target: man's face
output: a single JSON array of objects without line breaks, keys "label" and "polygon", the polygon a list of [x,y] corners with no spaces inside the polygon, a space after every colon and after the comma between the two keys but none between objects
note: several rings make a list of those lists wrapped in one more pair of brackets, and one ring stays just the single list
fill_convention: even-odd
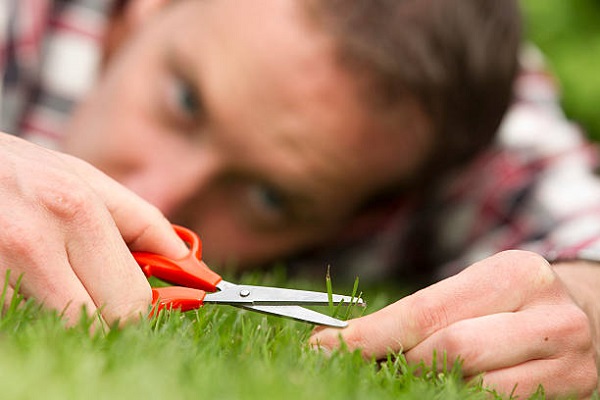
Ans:
[{"label": "man's face", "polygon": [[234,0],[205,1],[177,1],[147,20],[112,59],[97,87],[77,111],[66,135],[65,150],[90,162],[159,207],[172,220],[200,232],[205,260],[214,264],[235,262],[245,266],[266,262],[327,240],[337,234],[368,195],[410,174],[424,153],[424,139],[407,132],[391,132],[365,108],[353,76],[335,63],[333,45],[327,35],[309,23],[297,0],[264,0],[256,3]]}]

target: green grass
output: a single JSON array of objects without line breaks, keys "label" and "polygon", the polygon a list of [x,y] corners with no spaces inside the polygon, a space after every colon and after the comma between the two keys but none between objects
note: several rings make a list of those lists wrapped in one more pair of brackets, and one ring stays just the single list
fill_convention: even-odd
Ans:
[{"label": "green grass", "polygon": [[[166,312],[156,318],[122,328],[89,333],[90,320],[82,320],[78,326],[66,328],[58,314],[44,310],[31,301],[7,307],[0,320],[0,397],[10,399],[186,399],[207,398],[230,399],[309,399],[313,400],[384,399],[480,399],[497,398],[476,385],[467,386],[461,379],[460,365],[445,366],[442,373],[433,372],[429,367],[421,366],[425,373],[415,374],[415,366],[408,366],[401,355],[381,362],[363,360],[359,353],[343,350],[327,355],[309,348],[306,342],[313,328],[310,324],[264,315],[227,306],[207,306],[193,313]],[[380,291],[377,296],[366,296],[370,312],[389,303],[390,297]],[[539,394],[531,398],[544,398]]]}]

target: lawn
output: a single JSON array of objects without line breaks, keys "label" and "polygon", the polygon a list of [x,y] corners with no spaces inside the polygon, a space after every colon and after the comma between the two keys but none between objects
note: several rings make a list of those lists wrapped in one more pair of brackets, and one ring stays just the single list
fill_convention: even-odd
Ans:
[{"label": "lawn", "polygon": [[[304,323],[255,313],[228,306],[207,306],[197,311],[185,313],[167,312],[156,318],[123,328],[88,333],[89,321],[84,320],[75,327],[65,328],[58,314],[43,310],[30,301],[23,306],[8,308],[0,320],[0,399],[190,399],[207,398],[230,399],[309,399],[313,400],[392,399],[479,399],[496,398],[476,385],[468,386],[461,381],[459,365],[448,365],[442,373],[427,371],[416,377],[413,367],[408,367],[402,357],[392,357],[383,362],[365,361],[359,354],[342,350],[329,356],[309,348],[306,343],[313,326]],[[387,294],[365,295],[373,310],[388,302]]]}]

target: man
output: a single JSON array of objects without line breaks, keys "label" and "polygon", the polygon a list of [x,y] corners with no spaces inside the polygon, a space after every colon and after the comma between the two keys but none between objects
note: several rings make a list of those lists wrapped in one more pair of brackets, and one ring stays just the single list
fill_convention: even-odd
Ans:
[{"label": "man", "polygon": [[[489,252],[490,236],[498,232],[485,224],[477,236],[449,235],[454,241],[441,240],[440,232],[452,226],[464,230],[459,218],[450,223],[439,218],[465,215],[439,201],[465,182],[465,166],[489,146],[511,96],[510,84],[515,72],[519,25],[514,2],[417,1],[337,2],[263,0],[259,2],[134,0],[120,3],[105,28],[104,67],[98,81],[75,110],[64,132],[63,150],[90,163],[154,205],[171,220],[193,228],[202,234],[206,260],[214,265],[236,265],[249,268],[293,255],[352,242],[397,221],[398,247],[412,250],[401,255],[423,274],[431,264],[466,267],[464,271],[405,298],[383,310],[352,322],[346,331],[319,330],[310,341],[321,348],[334,348],[340,336],[368,357],[403,350],[410,361],[430,360],[434,350],[445,350],[450,358],[462,357],[467,378],[485,372],[484,383],[501,391],[528,394],[542,383],[549,395],[589,395],[598,383],[593,340],[596,336],[599,271],[595,265],[574,261],[550,264],[540,255],[524,251],[494,252],[507,248],[530,248],[539,251],[554,242],[553,229],[529,231],[517,242],[506,241]],[[2,137],[2,176],[7,190],[2,193],[2,269],[24,274],[22,291],[60,310],[70,304],[67,316],[75,319],[79,305],[101,309],[103,318],[112,321],[146,310],[149,287],[128,253],[130,249],[153,251],[174,257],[185,251],[158,211],[83,161],[11,138]],[[589,249],[598,237],[586,230],[585,246],[554,247],[561,259],[579,257],[572,249]],[[42,131],[31,116],[22,126],[31,136]],[[517,211],[530,193],[524,191],[509,204]],[[471,240],[480,246],[469,247],[463,242]],[[468,267],[464,260],[481,260]]]}]

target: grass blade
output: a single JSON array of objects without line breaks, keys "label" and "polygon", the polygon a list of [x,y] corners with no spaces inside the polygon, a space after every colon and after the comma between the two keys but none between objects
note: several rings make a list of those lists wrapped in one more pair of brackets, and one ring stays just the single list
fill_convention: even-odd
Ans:
[{"label": "grass blade", "polygon": [[330,265],[327,266],[326,279],[325,277],[326,283],[326,287],[328,296],[329,308],[331,313],[335,312],[333,302],[333,292],[331,279],[330,270]]}]

